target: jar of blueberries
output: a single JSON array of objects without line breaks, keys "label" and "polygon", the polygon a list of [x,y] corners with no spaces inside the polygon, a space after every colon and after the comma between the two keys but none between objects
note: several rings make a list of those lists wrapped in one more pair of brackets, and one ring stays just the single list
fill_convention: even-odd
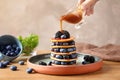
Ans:
[{"label": "jar of blueberries", "polygon": [[19,56],[20,56],[20,55],[22,51],[22,45],[19,40],[15,37],[11,35],[4,35],[0,37],[0,61],[4,60],[5,61],[11,61],[15,59]]}]

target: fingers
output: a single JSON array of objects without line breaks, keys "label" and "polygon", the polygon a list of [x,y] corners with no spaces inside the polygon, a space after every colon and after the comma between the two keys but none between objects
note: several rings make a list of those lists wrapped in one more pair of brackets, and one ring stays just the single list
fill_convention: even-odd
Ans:
[{"label": "fingers", "polygon": [[94,1],[96,0],[80,0],[81,6],[82,11],[83,10],[85,17],[86,15],[89,16],[94,13],[94,6],[96,2]]},{"label": "fingers", "polygon": [[86,0],[79,0],[79,3],[81,4]]}]

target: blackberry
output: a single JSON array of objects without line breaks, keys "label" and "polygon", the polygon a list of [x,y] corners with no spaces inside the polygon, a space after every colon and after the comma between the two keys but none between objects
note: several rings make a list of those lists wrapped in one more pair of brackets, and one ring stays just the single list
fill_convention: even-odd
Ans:
[{"label": "blackberry", "polygon": [[52,65],[52,61],[51,60],[48,64],[48,65]]}]

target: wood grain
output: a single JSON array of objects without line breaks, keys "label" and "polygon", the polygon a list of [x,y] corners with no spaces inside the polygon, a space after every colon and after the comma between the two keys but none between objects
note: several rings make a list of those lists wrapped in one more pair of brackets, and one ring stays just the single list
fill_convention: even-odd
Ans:
[{"label": "wood grain", "polygon": [[[22,65],[22,66],[17,63],[17,59],[15,62],[11,63],[11,65],[15,65],[19,68],[18,69],[17,71],[11,71],[9,67],[10,65],[6,68],[4,69],[0,69],[0,80],[34,80],[32,79],[37,80],[57,80],[55,79],[60,80],[83,80],[81,79],[88,80],[120,80],[120,62],[116,62],[104,61],[104,64],[101,70],[97,71],[93,73],[79,75],[63,76],[61,76],[47,75],[35,73],[29,74],[26,73],[27,64],[25,62],[25,65]],[[50,52],[48,51],[38,51],[39,54],[44,53]]]}]

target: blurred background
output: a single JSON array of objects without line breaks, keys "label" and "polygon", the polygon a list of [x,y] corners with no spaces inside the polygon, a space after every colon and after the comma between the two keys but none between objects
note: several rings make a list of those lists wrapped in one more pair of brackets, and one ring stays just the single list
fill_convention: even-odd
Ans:
[{"label": "blurred background", "polygon": [[[50,49],[50,43],[51,45],[50,39],[59,29],[59,20],[60,16],[77,4],[78,1],[76,0],[0,0],[0,35],[9,34],[13,35],[17,37],[20,35],[24,36],[24,37],[32,33],[39,35],[39,44],[37,48],[40,49],[47,50],[45,49]],[[75,29],[74,25],[69,24],[64,22],[63,27],[71,33],[71,35],[75,36],[75,38],[77,34],[76,42],[84,42],[94,44],[98,46],[104,45],[108,43],[120,44],[120,0],[100,0],[96,5],[94,14],[88,17],[85,17],[85,21],[81,28],[79,29]]]}]

